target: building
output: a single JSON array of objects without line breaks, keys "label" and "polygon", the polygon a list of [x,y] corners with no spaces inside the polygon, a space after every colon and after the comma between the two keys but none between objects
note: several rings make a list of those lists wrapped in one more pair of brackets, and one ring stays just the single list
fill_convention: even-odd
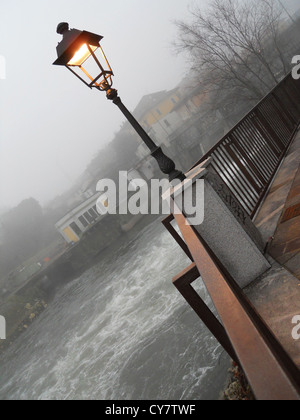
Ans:
[{"label": "building", "polygon": [[179,102],[180,98],[179,98],[177,89],[174,89],[170,91],[162,91],[148,95],[144,96],[139,103],[133,113],[134,115],[146,129],[152,127],[156,123],[162,120],[173,110],[175,105]]},{"label": "building", "polygon": [[[208,94],[199,84],[191,78],[182,83],[176,88],[170,91],[163,91],[144,96],[137,106],[134,112],[135,116],[148,134],[159,146],[163,146],[165,152],[178,162],[183,168],[187,169],[195,157],[200,158],[209,147],[206,143],[211,144],[210,140],[207,135],[207,131],[204,126],[206,122],[211,125],[212,115],[207,118],[207,114],[203,119],[208,98]],[[149,151],[147,147],[144,143],[140,142],[136,152],[139,159],[142,159],[149,155]]]},{"label": "building", "polygon": [[101,194],[97,193],[82,203],[65,215],[62,219],[57,222],[55,226],[58,231],[63,237],[67,243],[75,243],[79,242],[83,234],[87,232],[93,225],[103,219],[106,216],[100,215],[97,211],[97,201]]},{"label": "building", "polygon": [[[167,140],[169,135],[174,128],[174,125],[178,124],[176,117],[171,115],[174,108],[180,100],[178,93],[178,89],[174,89],[170,91],[162,91],[144,96],[139,103],[133,113],[135,117],[143,127],[148,134],[161,145],[170,146]],[[136,153],[139,159],[145,158],[149,153],[147,146],[139,140],[139,145]]]},{"label": "building", "polygon": [[[216,116],[211,113],[207,116],[207,110],[208,92],[203,90],[202,86],[191,77],[183,82],[176,88],[170,91],[164,91],[144,96],[136,108],[134,114],[149,135],[159,146],[163,146],[165,152],[172,158],[185,170],[189,168],[194,161],[200,158],[211,147],[212,141],[208,133],[211,127],[214,127],[216,123]],[[149,155],[149,151],[145,144],[139,143],[136,154],[140,160]]]},{"label": "building", "polygon": [[[100,215],[97,210],[97,203],[100,198],[103,207],[109,208],[108,198],[106,195],[100,192],[91,195],[91,188],[87,188],[84,186],[81,197],[88,196],[88,198],[69,212],[55,224],[55,227],[68,244],[77,243],[80,241],[84,234],[91,230],[91,228],[103,220],[107,215]],[[145,158],[136,165],[136,167],[128,171],[127,178],[128,183],[132,182],[136,179],[142,179],[147,182],[154,176],[155,172],[152,162],[147,158]],[[117,197],[121,198],[118,185],[117,187]],[[126,196],[123,201],[117,203],[117,206],[121,205],[126,198],[127,201],[128,197]],[[122,219],[117,221],[122,229]],[[129,192],[128,195],[133,194]],[[102,224],[101,229],[104,228]]]}]

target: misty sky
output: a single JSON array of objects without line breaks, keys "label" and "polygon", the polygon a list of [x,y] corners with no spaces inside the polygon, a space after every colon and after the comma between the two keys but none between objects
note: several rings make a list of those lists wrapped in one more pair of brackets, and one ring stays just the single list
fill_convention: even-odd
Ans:
[{"label": "misty sky", "polygon": [[[205,7],[208,0],[40,0],[0,0],[0,55],[6,59],[6,80],[0,80],[0,208],[14,206],[26,198],[33,197],[39,200],[42,205],[71,186],[100,148],[114,137],[124,119],[118,108],[107,100],[104,93],[90,90],[64,68],[52,66],[52,62],[56,59],[56,47],[61,38],[56,32],[57,23],[64,21],[69,22],[71,28],[84,29],[105,36],[102,44],[115,73],[114,86],[129,109],[133,110],[143,95],[176,87],[183,77],[188,67],[183,56],[175,56],[171,45],[178,32],[172,20],[189,18],[188,6],[195,3]],[[284,0],[286,5],[296,0]]]}]

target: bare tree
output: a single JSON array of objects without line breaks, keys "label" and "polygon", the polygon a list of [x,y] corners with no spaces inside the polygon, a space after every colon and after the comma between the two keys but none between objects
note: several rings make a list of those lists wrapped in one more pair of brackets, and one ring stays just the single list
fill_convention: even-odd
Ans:
[{"label": "bare tree", "polygon": [[179,51],[184,51],[190,54],[193,69],[196,73],[204,88],[217,93],[217,97],[224,97],[229,91],[234,100],[244,99],[255,102],[260,99],[276,85],[289,69],[289,61],[285,54],[283,40],[281,35],[282,15],[283,11],[277,0],[212,0],[208,10],[202,11],[198,5],[191,10],[192,23],[176,22],[179,32],[179,39],[176,46]]}]

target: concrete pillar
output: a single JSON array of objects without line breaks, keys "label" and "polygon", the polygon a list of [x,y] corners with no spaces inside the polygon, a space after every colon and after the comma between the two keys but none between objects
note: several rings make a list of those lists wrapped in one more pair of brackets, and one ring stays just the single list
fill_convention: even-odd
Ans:
[{"label": "concrete pillar", "polygon": [[[188,179],[175,188],[171,195],[179,208],[181,208],[188,221],[193,225],[192,219],[192,215],[186,213],[184,202],[182,206],[182,196],[189,197],[193,196],[193,202],[197,205],[197,209],[204,207],[204,218],[203,223],[194,226],[204,240],[240,287],[244,288],[268,270],[271,266],[263,254],[263,244],[260,234],[250,218],[235,198],[219,176],[214,172],[210,165],[211,161],[210,159],[197,167],[187,175]],[[203,180],[204,184],[204,196],[196,186],[197,180]],[[163,197],[167,199],[167,194]],[[193,190],[188,192],[189,188]]]}]

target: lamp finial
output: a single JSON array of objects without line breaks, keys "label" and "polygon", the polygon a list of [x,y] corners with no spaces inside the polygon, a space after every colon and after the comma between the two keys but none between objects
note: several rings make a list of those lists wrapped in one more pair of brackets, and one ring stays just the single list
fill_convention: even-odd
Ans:
[{"label": "lamp finial", "polygon": [[69,30],[69,24],[65,22],[62,22],[58,24],[57,29],[57,33],[62,35],[67,31]]}]

